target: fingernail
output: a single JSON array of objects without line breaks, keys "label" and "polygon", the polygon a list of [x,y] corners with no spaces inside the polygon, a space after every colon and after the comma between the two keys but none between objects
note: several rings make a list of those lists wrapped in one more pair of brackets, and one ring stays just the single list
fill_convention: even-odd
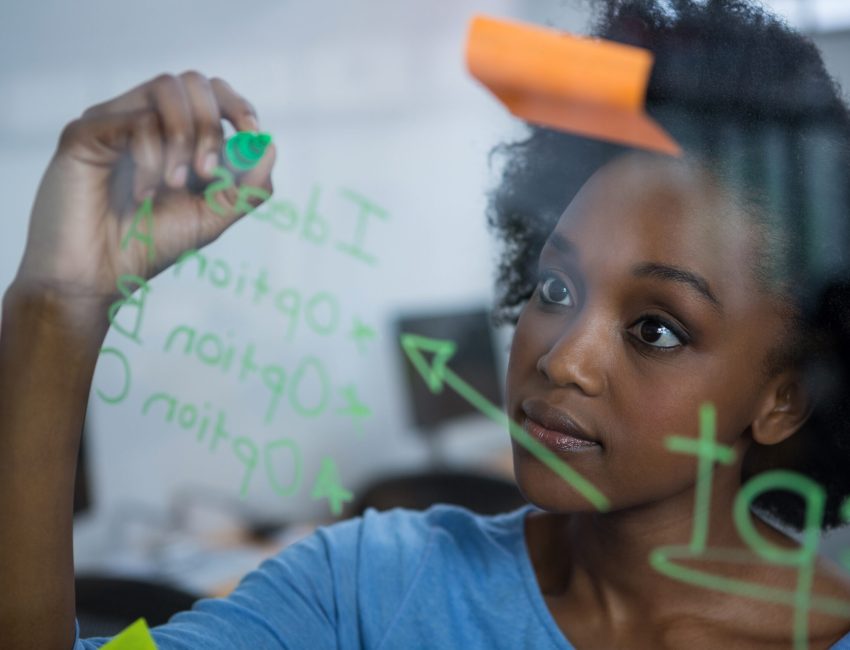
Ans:
[{"label": "fingernail", "polygon": [[188,169],[186,165],[180,165],[173,170],[170,176],[171,183],[176,186],[180,186],[184,185],[187,179]]},{"label": "fingernail", "polygon": [[213,170],[214,170],[218,163],[218,156],[215,152],[210,152],[204,157],[203,164],[203,169],[204,173],[208,174],[212,174]]}]

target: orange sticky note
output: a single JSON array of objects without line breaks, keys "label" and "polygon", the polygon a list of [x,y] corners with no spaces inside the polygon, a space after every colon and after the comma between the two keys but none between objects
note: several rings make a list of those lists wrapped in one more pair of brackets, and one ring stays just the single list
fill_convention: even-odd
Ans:
[{"label": "orange sticky note", "polygon": [[515,115],[530,122],[586,136],[677,156],[681,154],[681,148],[669,134],[645,112],[646,91],[654,58],[648,50],[599,39],[581,37],[550,29],[481,16],[472,19],[467,42],[466,58],[469,72],[481,82]]}]

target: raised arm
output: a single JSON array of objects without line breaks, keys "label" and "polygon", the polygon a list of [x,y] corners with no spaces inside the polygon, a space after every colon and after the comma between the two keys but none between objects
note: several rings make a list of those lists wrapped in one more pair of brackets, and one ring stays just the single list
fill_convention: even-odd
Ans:
[{"label": "raised arm", "polygon": [[[115,285],[122,274],[150,278],[168,266],[184,251],[211,242],[244,213],[233,187],[216,196],[219,209],[212,211],[202,192],[221,160],[223,118],[241,132],[260,129],[252,106],[223,81],[190,72],[178,76],[162,75],[110,101],[94,106],[66,127],[40,185],[31,215],[28,241],[16,278],[4,296],[0,336],[0,648],[68,649],[73,644],[75,615],[72,540],[72,497],[77,452],[93,370],[108,326],[107,308],[120,297]],[[270,147],[258,165],[238,178],[238,183],[270,190],[274,150]],[[146,200],[152,200],[153,243],[132,235],[135,215]],[[261,202],[252,194],[252,205]],[[149,234],[145,225],[136,229]]]}]

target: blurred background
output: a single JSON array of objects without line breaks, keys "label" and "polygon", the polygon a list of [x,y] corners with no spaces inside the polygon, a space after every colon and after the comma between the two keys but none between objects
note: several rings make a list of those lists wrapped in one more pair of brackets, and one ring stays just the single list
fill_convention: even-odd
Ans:
[{"label": "blurred background", "polygon": [[[5,2],[0,25],[0,189],[5,207],[0,229],[0,286],[11,282],[23,249],[31,200],[63,125],[89,107],[161,73],[192,69],[227,80],[257,107],[263,129],[273,134],[278,150],[273,205],[247,217],[195,258],[153,280],[142,304],[123,309],[96,371],[81,461],[75,555],[81,572],[155,578],[194,593],[218,593],[272,550],[336,516],[327,486],[331,478],[351,494],[345,514],[384,494],[376,484],[401,476],[431,476],[434,495],[461,474],[511,485],[508,434],[450,395],[435,402],[406,363],[397,338],[403,330],[468,342],[452,368],[494,401],[499,402],[510,332],[490,330],[488,319],[495,248],[485,225],[486,193],[498,176],[487,160],[492,146],[521,135],[524,129],[466,72],[462,56],[468,21],[480,12],[586,33],[592,2],[545,0],[456,0],[438,3],[419,0],[176,2],[117,3],[98,0],[26,2]],[[777,1],[768,3],[817,42],[834,77],[850,87],[850,5],[844,1]],[[397,490],[426,492],[425,487],[396,483]],[[453,489],[473,497],[476,487],[458,484]],[[513,503],[509,488],[496,506]]]}]

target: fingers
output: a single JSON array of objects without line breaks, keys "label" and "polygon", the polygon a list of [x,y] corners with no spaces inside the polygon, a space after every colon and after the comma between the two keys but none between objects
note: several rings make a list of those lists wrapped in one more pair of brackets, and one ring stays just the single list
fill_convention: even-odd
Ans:
[{"label": "fingers", "polygon": [[[185,187],[191,178],[194,187],[198,178],[208,183],[214,180],[213,171],[219,166],[223,148],[222,120],[226,119],[239,131],[260,131],[255,107],[221,78],[209,79],[196,71],[187,71],[178,76],[163,74],[113,99],[89,108],[78,122],[90,124],[103,119],[107,125],[123,122],[119,117],[135,116],[140,122],[126,136],[124,144],[136,166],[132,185],[135,198],[142,198],[165,185],[174,189]],[[237,172],[239,183],[247,183],[259,188],[271,190],[270,174],[275,152],[270,150],[256,167],[244,174]]]},{"label": "fingers", "polygon": [[219,164],[219,157],[223,142],[223,132],[221,124],[222,116],[211,83],[205,76],[193,71],[182,73],[180,78],[183,82],[195,124],[195,148],[193,160],[193,168],[198,176],[205,178],[211,178],[212,170]]},{"label": "fingers", "polygon": [[256,111],[251,103],[238,93],[225,81],[219,78],[210,79],[195,71],[187,71],[178,76],[163,74],[113,99],[91,107],[82,115],[84,119],[151,109],[157,112],[162,123],[166,168],[163,176],[171,187],[179,187],[185,184],[189,168],[202,178],[209,179],[213,168],[218,164],[223,141],[221,119],[226,119],[239,131],[259,131],[259,123]]},{"label": "fingers", "polygon": [[82,119],[87,119],[120,113],[127,113],[142,110],[150,107],[148,88],[153,81],[149,81],[135,87],[119,96],[107,101],[89,107],[82,115]]},{"label": "fingers", "polygon": [[[220,127],[220,115],[209,99],[205,101],[198,90],[200,74],[187,73],[179,78],[173,75],[163,74],[113,99],[91,107],[84,112],[83,119],[88,120],[112,115],[149,110],[155,111],[162,129],[164,157],[165,166],[162,175],[168,185],[175,188],[184,186],[195,158],[196,122],[200,124],[205,133],[210,131],[212,121]],[[191,89],[187,87],[186,76],[190,77]],[[207,94],[210,98],[213,94],[208,90]]]},{"label": "fingers", "polygon": [[174,76],[164,74],[156,78],[149,86],[150,99],[159,117],[164,139],[164,176],[167,184],[174,188],[183,187],[188,179],[195,146],[195,121],[186,90],[181,80]]},{"label": "fingers", "polygon": [[223,117],[233,124],[237,131],[259,131],[259,124],[257,115],[253,105],[240,95],[226,82],[219,78],[212,78],[210,84]]},{"label": "fingers", "polygon": [[141,112],[130,137],[130,151],[131,157],[136,166],[136,171],[133,181],[133,194],[136,201],[140,202],[154,194],[162,181],[163,164],[162,137],[158,117],[153,111],[148,110]]},{"label": "fingers", "polygon": [[130,143],[134,135],[134,131],[140,127],[147,128],[149,123],[159,124],[155,117],[150,111],[136,111],[94,118],[86,117],[75,120],[66,125],[60,137],[59,151],[67,154],[81,162],[100,167],[106,167],[116,162],[131,148]]}]

